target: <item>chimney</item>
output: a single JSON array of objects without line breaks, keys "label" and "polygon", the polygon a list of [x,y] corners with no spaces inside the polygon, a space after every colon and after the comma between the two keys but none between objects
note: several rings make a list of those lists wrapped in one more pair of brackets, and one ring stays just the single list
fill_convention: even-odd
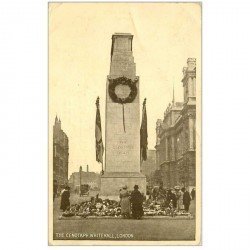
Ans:
[{"label": "chimney", "polygon": [[89,172],[89,166],[87,164],[87,172]]}]

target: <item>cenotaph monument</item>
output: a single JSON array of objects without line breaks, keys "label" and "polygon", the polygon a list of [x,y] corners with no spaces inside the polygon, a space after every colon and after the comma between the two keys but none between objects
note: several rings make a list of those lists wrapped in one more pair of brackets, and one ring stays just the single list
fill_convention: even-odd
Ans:
[{"label": "cenotaph monument", "polygon": [[140,113],[139,90],[139,78],[136,74],[136,66],[134,62],[132,47],[133,35],[126,33],[115,33],[112,37],[110,72],[107,78],[106,87],[106,115],[105,120],[106,124],[105,135],[105,166],[104,173],[101,177],[101,196],[117,196],[122,186],[127,185],[128,190],[133,190],[134,185],[138,185],[140,191],[146,194],[146,177],[140,173]]}]

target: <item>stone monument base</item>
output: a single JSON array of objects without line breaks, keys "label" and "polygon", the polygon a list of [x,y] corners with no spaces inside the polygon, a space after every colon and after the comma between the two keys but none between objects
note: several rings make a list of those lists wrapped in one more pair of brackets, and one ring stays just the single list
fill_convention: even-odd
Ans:
[{"label": "stone monument base", "polygon": [[136,172],[105,172],[101,177],[101,186],[100,195],[103,197],[119,197],[119,192],[121,188],[125,185],[127,185],[129,191],[135,190],[134,189],[134,185],[138,185],[139,187],[139,191],[145,195],[146,195],[146,178],[143,174]]}]

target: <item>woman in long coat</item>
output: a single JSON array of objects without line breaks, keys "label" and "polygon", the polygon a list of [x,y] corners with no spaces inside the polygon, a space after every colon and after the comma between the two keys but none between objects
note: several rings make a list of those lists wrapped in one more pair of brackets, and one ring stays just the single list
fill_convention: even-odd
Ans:
[{"label": "woman in long coat", "polygon": [[121,201],[120,199],[121,209],[121,214],[122,214],[124,218],[129,218],[130,216],[130,195],[127,189],[127,186],[124,186],[120,192],[120,197]]},{"label": "woman in long coat", "polygon": [[177,206],[177,210],[180,211],[183,207],[183,193],[180,189],[179,186],[176,186],[175,188],[176,194]]},{"label": "woman in long coat", "polygon": [[60,208],[63,212],[64,211],[70,206],[70,199],[69,201],[70,195],[70,187],[69,189],[68,185],[62,193],[61,198],[61,204]]},{"label": "woman in long coat", "polygon": [[183,193],[184,191],[183,200],[184,208],[187,213],[189,210],[190,203],[191,199],[189,192],[184,188]]},{"label": "woman in long coat", "polygon": [[132,211],[132,217],[135,219],[140,219],[143,215],[143,205],[142,207],[143,201],[143,197],[139,190],[138,190],[139,188],[137,184],[136,186],[135,184],[134,189],[131,194]]}]

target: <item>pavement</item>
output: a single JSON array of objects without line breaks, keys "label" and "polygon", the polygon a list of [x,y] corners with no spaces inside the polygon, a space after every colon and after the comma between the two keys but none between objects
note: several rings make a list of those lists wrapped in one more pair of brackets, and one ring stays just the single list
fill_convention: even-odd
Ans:
[{"label": "pavement", "polygon": [[[170,240],[176,241],[177,240],[195,240],[195,219],[182,219],[182,220],[162,218],[149,218],[140,220],[107,218],[94,218],[66,220],[60,220],[59,217],[62,213],[59,208],[60,206],[60,199],[59,197],[54,200],[54,240],[126,240],[149,240],[153,241]],[[78,203],[78,202],[91,199],[89,197],[80,197],[72,193],[70,199],[71,203]],[[195,216],[195,210],[194,201],[191,201],[190,212]]]}]

